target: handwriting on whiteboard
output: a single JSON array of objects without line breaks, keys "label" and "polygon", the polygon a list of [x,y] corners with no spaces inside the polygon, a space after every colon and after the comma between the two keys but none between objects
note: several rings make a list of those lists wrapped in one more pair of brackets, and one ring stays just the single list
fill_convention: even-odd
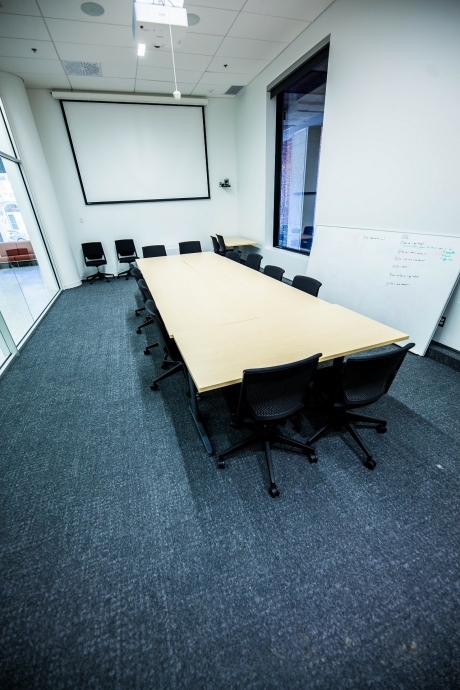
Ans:
[{"label": "handwriting on whiteboard", "polygon": [[[437,244],[427,244],[424,240],[418,241],[411,240],[409,235],[403,235],[395,255],[388,277],[391,279],[386,282],[386,286],[396,287],[407,287],[411,285],[413,281],[420,278],[420,273],[412,271],[418,268],[422,269],[421,265],[428,261],[437,260],[445,262],[452,262],[456,251],[449,245],[445,246]],[[374,239],[374,236],[366,235],[363,239]]]}]

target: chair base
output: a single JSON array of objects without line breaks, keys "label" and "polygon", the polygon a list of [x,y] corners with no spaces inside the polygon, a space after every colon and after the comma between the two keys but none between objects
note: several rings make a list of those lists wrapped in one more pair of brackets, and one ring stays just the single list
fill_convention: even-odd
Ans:
[{"label": "chair base", "polygon": [[387,421],[378,418],[374,418],[348,411],[335,416],[323,427],[316,432],[313,436],[308,439],[307,443],[313,443],[333,429],[339,430],[345,428],[365,454],[367,458],[361,462],[365,467],[371,470],[375,468],[376,463],[368,449],[364,443],[353,422],[362,422],[375,425],[377,433],[386,433],[387,429]]},{"label": "chair base", "polygon": [[149,325],[154,323],[153,319],[151,317],[147,317],[144,322],[140,325],[138,327],[136,330],[137,335],[138,334],[141,334],[142,330],[141,329]]},{"label": "chair base", "polygon": [[310,445],[293,440],[281,434],[272,425],[259,428],[252,435],[241,442],[230,447],[219,454],[217,464],[219,469],[225,469],[226,464],[222,458],[227,455],[236,451],[257,443],[262,443],[264,448],[268,472],[270,480],[269,493],[272,497],[276,497],[280,494],[276,484],[274,473],[271,450],[273,444],[277,443],[289,446],[301,450],[304,454],[308,456],[310,463],[317,463],[317,458],[314,448]]},{"label": "chair base", "polygon": [[107,279],[109,278],[113,278],[116,276],[113,274],[107,273],[103,273],[99,271],[99,267],[97,267],[97,272],[83,280],[91,285],[94,281],[99,280],[106,280],[106,282],[111,282]]},{"label": "chair base", "polygon": [[119,278],[123,276],[126,276],[126,280],[128,280],[131,275],[131,270],[133,262],[132,261],[129,265],[129,268],[125,271],[120,272],[117,276],[117,278]]}]

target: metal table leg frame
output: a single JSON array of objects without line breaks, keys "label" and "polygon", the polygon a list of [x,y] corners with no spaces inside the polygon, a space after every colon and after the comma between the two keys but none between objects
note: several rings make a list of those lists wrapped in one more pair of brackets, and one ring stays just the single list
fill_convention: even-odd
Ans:
[{"label": "metal table leg frame", "polygon": [[197,390],[193,380],[188,371],[187,372],[188,379],[190,390],[190,407],[193,418],[206,450],[209,455],[213,455],[214,451],[213,447],[202,422],[201,421],[199,413],[196,395],[197,395]]}]

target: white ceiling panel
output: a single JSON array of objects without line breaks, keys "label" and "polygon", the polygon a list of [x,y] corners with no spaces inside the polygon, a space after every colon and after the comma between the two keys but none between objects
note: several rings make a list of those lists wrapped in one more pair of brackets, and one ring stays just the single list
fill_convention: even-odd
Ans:
[{"label": "white ceiling panel", "polygon": [[231,85],[238,85],[245,86],[253,79],[253,75],[245,74],[230,74],[216,73],[206,72],[202,77],[200,81],[201,84],[206,84],[208,83],[216,85],[217,84],[227,84],[230,82]]},{"label": "white ceiling panel", "polygon": [[301,20],[311,22],[329,6],[335,0],[247,0],[244,9],[245,12],[256,13],[278,17],[282,17]]},{"label": "white ceiling panel", "polygon": [[[138,66],[137,74],[137,78],[142,80],[161,81],[170,81],[174,80],[174,74],[171,62],[171,69],[159,68],[148,66]],[[177,80],[187,84],[195,84],[199,81],[203,74],[203,71],[177,70]]]},{"label": "white ceiling panel", "polygon": [[[232,10],[240,11],[245,4],[245,0],[194,0],[192,4],[195,6],[199,6]],[[188,10],[189,3],[185,1],[185,5]]]},{"label": "white ceiling panel", "polygon": [[[138,79],[136,82],[135,92],[142,92],[154,94],[163,94],[172,95],[175,89],[175,83],[173,82],[154,81]],[[178,83],[178,88],[183,96],[190,95],[194,85],[182,83]]]},{"label": "white ceiling panel", "polygon": [[[197,55],[179,52],[175,53],[176,68],[181,69],[194,70],[204,72],[212,60],[212,56]],[[150,66],[168,68],[172,67],[172,52],[156,50],[152,50],[147,50],[145,56],[139,59],[139,66]]]},{"label": "white ceiling panel", "polygon": [[214,57],[207,68],[208,72],[236,73],[256,75],[261,72],[264,68],[270,64],[270,60],[262,60],[250,59],[236,58]]},{"label": "white ceiling panel", "polygon": [[41,0],[37,0],[39,6],[45,18],[53,18],[73,20],[89,22],[115,24],[132,26],[132,21],[133,7],[131,2],[124,0],[111,0],[102,3],[105,10],[104,14],[100,16],[91,16],[84,13],[81,9],[81,0]]},{"label": "white ceiling panel", "polygon": [[230,29],[235,20],[238,15],[238,11],[234,11],[196,6],[187,4],[187,12],[198,15],[200,19],[199,23],[188,28],[186,33],[195,33],[225,36]]},{"label": "white ceiling panel", "polygon": [[45,88],[49,89],[54,88],[62,88],[67,89],[71,88],[68,78],[66,76],[56,75],[28,74],[29,73],[15,73],[22,78],[27,88]]},{"label": "white ceiling panel", "polygon": [[222,36],[215,36],[203,34],[199,34],[187,33],[178,52],[188,53],[202,55],[208,55],[213,56],[216,52],[223,40]]},{"label": "white ceiling panel", "polygon": [[43,74],[50,74],[48,75],[58,74],[65,75],[64,71],[60,61],[56,60],[47,60],[28,58],[4,57],[0,57],[0,70],[10,72],[15,74],[19,72]]},{"label": "white ceiling panel", "polygon": [[68,78],[73,89],[81,90],[125,92],[134,92],[135,79],[106,78],[102,77],[70,76]]},{"label": "white ceiling panel", "polygon": [[229,31],[228,35],[234,37],[261,40],[274,41],[282,43],[288,43],[294,40],[308,25],[308,23],[297,20],[267,16],[242,12],[238,17]]},{"label": "white ceiling panel", "polygon": [[40,12],[35,1],[36,0],[1,0],[0,13],[9,13],[21,15],[40,16]]},{"label": "white ceiling panel", "polygon": [[219,84],[205,84],[201,82],[196,85],[192,92],[192,95],[211,97],[223,96],[225,93],[232,85],[231,82],[225,85]]},{"label": "white ceiling panel", "polygon": [[[42,41],[27,39],[3,38],[0,38],[0,56],[19,57],[37,59],[59,59],[53,43],[50,41]],[[36,49],[36,53],[32,52],[32,48]]]},{"label": "white ceiling panel", "polygon": [[231,37],[226,37],[217,51],[216,56],[257,59],[261,59],[271,61],[287,47],[288,43],[282,43]]},{"label": "white ceiling panel", "polygon": [[72,43],[79,43],[112,46],[129,47],[133,47],[133,36],[131,27],[118,25],[102,24],[56,19],[47,19],[47,25],[53,41],[58,42],[66,42],[70,39]]},{"label": "white ceiling panel", "polygon": [[9,14],[2,14],[0,22],[0,36],[15,38],[34,39],[46,41],[51,39],[43,19],[39,17],[25,16]]},{"label": "white ceiling panel", "polygon": [[111,78],[136,79],[136,64],[131,63],[125,64],[121,63],[101,62],[101,68],[102,76]]},{"label": "white ceiling panel", "polygon": [[83,61],[122,64],[137,64],[137,51],[135,47],[129,48],[67,43],[56,43],[56,49],[61,60]]}]

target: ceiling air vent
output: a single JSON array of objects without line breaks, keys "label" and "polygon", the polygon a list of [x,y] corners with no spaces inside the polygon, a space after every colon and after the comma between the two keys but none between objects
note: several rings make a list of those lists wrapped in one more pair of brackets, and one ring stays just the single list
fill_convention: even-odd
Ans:
[{"label": "ceiling air vent", "polygon": [[102,76],[100,63],[83,62],[75,61],[62,61],[63,66],[67,75],[74,76],[91,76],[98,77]]},{"label": "ceiling air vent", "polygon": [[237,95],[244,87],[245,86],[231,86],[224,95]]}]

